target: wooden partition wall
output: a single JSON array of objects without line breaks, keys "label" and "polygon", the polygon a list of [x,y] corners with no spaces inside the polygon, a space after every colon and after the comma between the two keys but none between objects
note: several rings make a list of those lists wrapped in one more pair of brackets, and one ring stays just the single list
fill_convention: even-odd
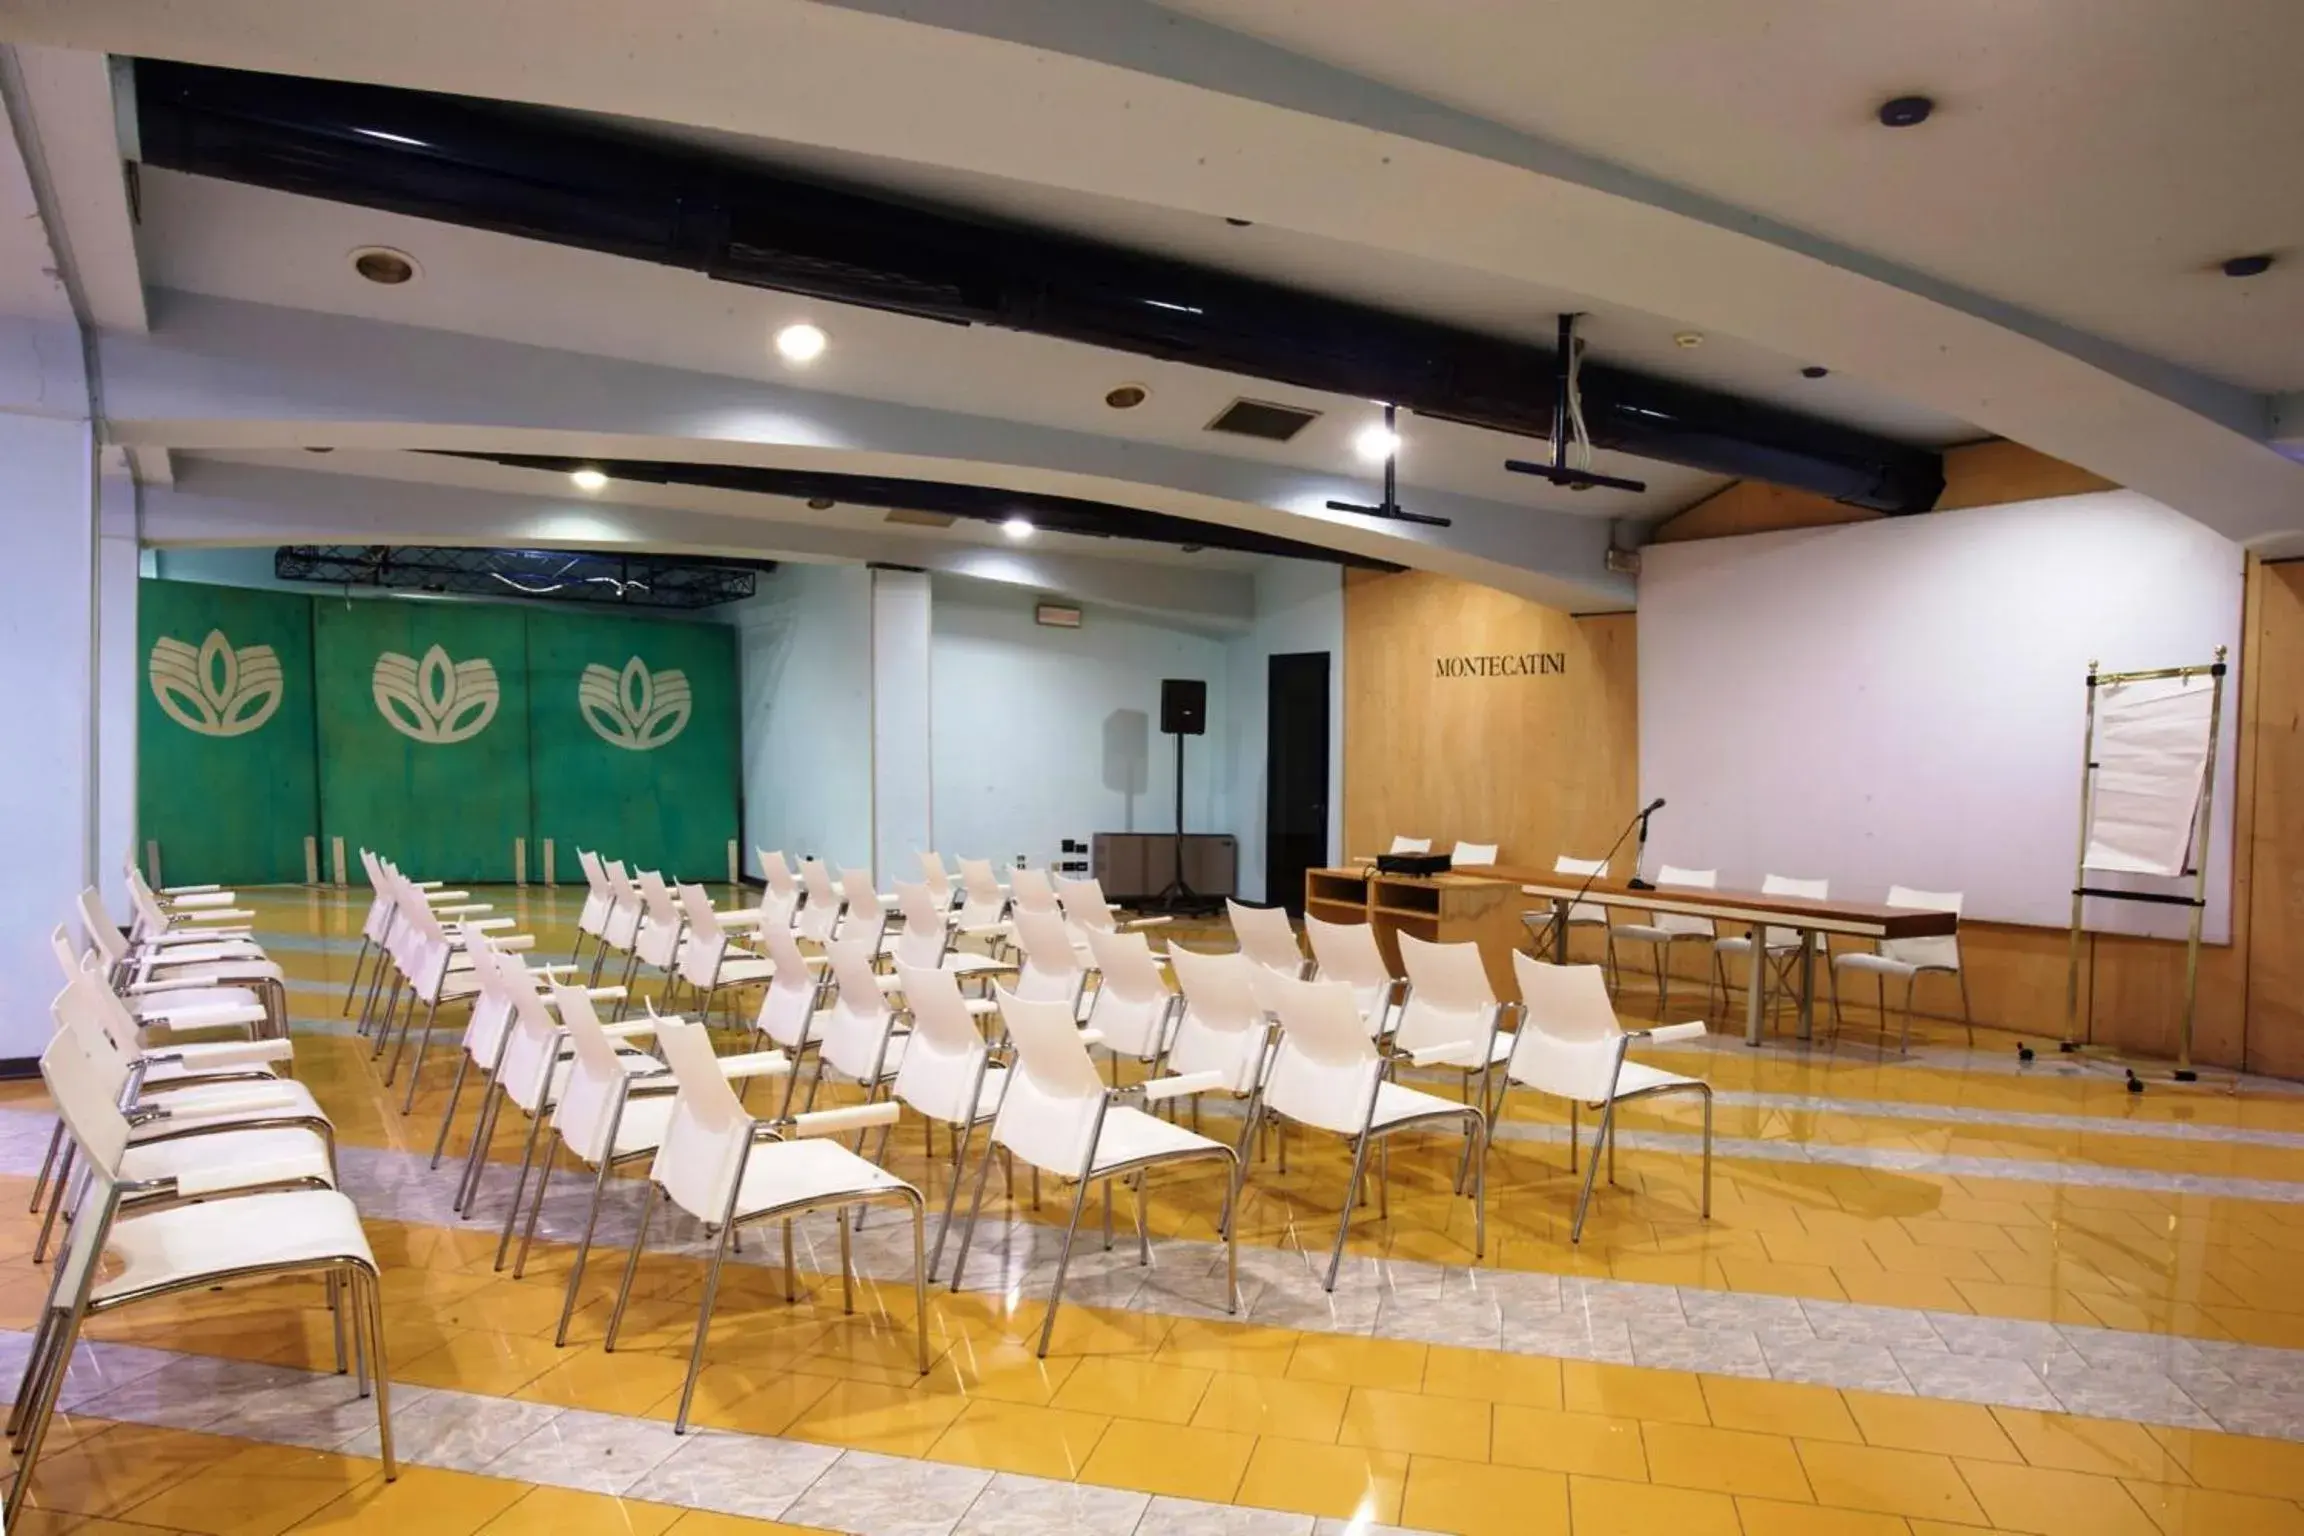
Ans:
[{"label": "wooden partition wall", "polygon": [[[1345,592],[1345,852],[1376,853],[1395,833],[1499,843],[1507,861],[1546,864],[1562,852],[1597,858],[1633,810],[1637,793],[1636,626],[1632,615],[1578,618],[1495,591],[1424,573],[1348,577]],[[2304,562],[2249,562],[2241,637],[2232,942],[2202,947],[2194,1054],[2202,1062],[2304,1079]],[[2179,942],[2109,935],[2089,938],[2081,1014],[2095,1043],[2152,1056],[2173,1056],[2185,951]],[[1972,921],[1961,930],[1976,1019],[2044,1042],[2058,1037],[2064,1018],[2067,940],[2065,930]],[[2000,501],[2101,488],[2101,483],[2049,460],[2028,466],[2011,444],[1976,460],[2012,489]],[[1804,515],[1776,523],[1774,506],[1748,501],[1733,532],[1804,525]],[[1922,1013],[1957,1017],[1957,995],[1922,990]],[[1692,983],[1702,976],[1692,949],[1678,961]]]}]

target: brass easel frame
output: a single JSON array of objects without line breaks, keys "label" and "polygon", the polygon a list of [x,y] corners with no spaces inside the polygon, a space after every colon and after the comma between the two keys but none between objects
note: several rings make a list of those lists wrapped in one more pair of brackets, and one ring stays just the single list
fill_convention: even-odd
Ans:
[{"label": "brass easel frame", "polygon": [[[2061,1049],[2068,1053],[2080,1050],[2078,1007],[2084,903],[2088,897],[2190,907],[2183,1004],[2175,1081],[2195,1082],[2192,1053],[2199,955],[2204,917],[2217,757],[2227,673],[2227,647],[2218,645],[2211,664],[2107,674],[2099,672],[2096,660],[2089,663],[2076,866],[2072,895],[2065,1029]],[[2190,678],[2205,674],[2214,679],[2202,789],[2193,829],[2193,889],[2189,896],[2163,892],[2127,891],[2087,885],[2085,862],[2097,764],[2093,749],[2098,687],[2167,678]]]}]

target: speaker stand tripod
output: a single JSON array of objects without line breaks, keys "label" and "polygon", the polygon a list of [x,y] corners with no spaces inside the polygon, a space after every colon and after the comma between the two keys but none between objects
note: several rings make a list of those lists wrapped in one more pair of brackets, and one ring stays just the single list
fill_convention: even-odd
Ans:
[{"label": "speaker stand tripod", "polygon": [[1198,912],[1207,906],[1207,901],[1189,885],[1184,872],[1184,732],[1171,733],[1175,743],[1175,786],[1174,877],[1154,899],[1161,911],[1173,914]]}]

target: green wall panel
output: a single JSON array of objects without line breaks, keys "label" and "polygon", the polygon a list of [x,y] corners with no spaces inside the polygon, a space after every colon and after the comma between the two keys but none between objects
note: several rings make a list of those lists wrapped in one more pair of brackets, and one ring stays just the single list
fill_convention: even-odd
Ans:
[{"label": "green wall panel", "polygon": [[358,880],[357,849],[364,845],[382,852],[419,877],[459,881],[512,879],[515,840],[528,835],[531,809],[526,625],[520,609],[486,605],[319,598],[313,601],[314,671],[318,724],[320,821],[327,838],[343,837],[350,874]]},{"label": "green wall panel", "polygon": [[[160,843],[163,878],[172,883],[250,884],[304,880],[306,838],[318,830],[318,794],[314,752],[312,604],[307,596],[149,579],[138,584],[142,689],[138,720],[138,840]],[[106,849],[107,862],[127,851]]]},{"label": "green wall panel", "polygon": [[528,610],[528,729],[533,757],[534,834],[531,877],[540,877],[541,840],[554,842],[556,878],[578,881],[577,848],[594,849],[634,867],[658,869],[687,879],[725,879],[727,842],[737,835],[739,762],[734,632],[725,626]]}]

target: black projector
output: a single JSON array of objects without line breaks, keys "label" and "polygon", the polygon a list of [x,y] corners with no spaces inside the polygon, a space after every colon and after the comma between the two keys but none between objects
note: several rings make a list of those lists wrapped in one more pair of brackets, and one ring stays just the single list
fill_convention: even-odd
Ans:
[{"label": "black projector", "polygon": [[1377,856],[1376,867],[1380,873],[1407,876],[1432,876],[1448,872],[1452,866],[1451,855],[1443,853],[1423,853],[1419,854],[1388,854]]}]

